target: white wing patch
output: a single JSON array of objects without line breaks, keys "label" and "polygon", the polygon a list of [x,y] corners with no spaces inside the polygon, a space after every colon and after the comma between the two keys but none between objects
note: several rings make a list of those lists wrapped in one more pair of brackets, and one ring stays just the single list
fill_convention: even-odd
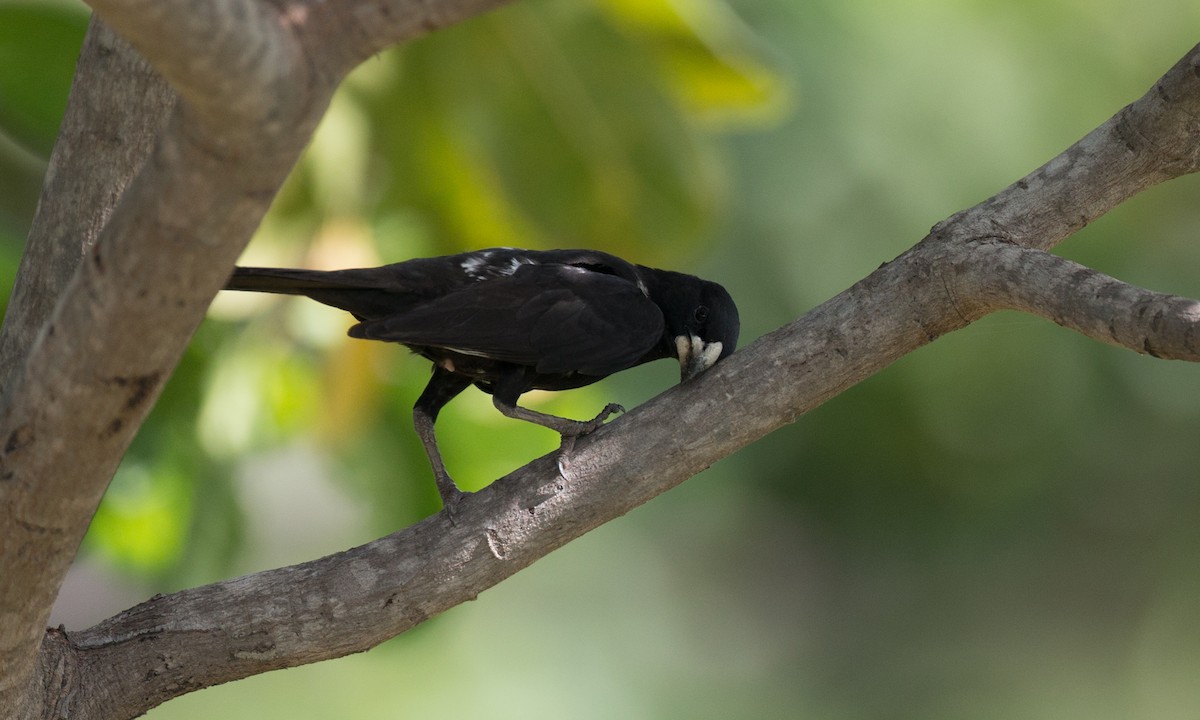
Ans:
[{"label": "white wing patch", "polygon": [[513,275],[521,265],[528,264],[534,264],[527,258],[519,256],[511,258],[508,265],[509,266],[500,272],[504,275]]},{"label": "white wing patch", "polygon": [[487,270],[492,252],[488,251],[471,255],[461,262],[461,269],[469,276],[476,280],[481,280],[487,278],[489,274]]},{"label": "white wing patch", "polygon": [[471,278],[478,281],[513,275],[522,265],[535,264],[534,261],[525,256],[513,256],[504,265],[494,265],[492,260],[496,253],[491,250],[472,254],[462,261],[460,266],[464,273]]}]

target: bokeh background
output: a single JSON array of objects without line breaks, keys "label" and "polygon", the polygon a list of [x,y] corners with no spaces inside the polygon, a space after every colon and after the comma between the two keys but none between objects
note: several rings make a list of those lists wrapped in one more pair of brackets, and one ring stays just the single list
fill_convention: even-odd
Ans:
[{"label": "bokeh background", "polygon": [[[366,654],[258,677],[189,695],[150,712],[152,720],[267,718],[1197,718],[1200,709],[1200,368],[1106,347],[1034,318],[1005,312],[938,341],[658,499],[553,554],[495,589]],[[334,268],[496,245],[597,248],[722,281],[739,300],[747,342],[803,313],[917,242],[935,222],[992,194],[1045,161],[1141,94],[1199,39],[1200,5],[1182,2],[924,0],[912,3],[772,0],[530,0],[373,58],[349,78],[243,262]],[[437,509],[436,493],[408,415],[429,368],[400,348],[346,340],[347,316],[308,303],[258,297],[220,297],[114,480],[56,609],[54,621],[81,628],[152,595],[331,553],[403,527]],[[85,27],[86,8],[69,2],[0,2],[0,298],[8,296]],[[1061,245],[1060,253],[1144,287],[1200,297],[1200,182],[1187,177],[1139,196]],[[481,393],[468,393],[447,408],[438,429],[452,473],[473,489],[555,447],[553,434],[497,415]],[[610,400],[633,406],[672,384],[678,373],[662,362],[571,393],[528,397],[541,410],[583,418]]]}]

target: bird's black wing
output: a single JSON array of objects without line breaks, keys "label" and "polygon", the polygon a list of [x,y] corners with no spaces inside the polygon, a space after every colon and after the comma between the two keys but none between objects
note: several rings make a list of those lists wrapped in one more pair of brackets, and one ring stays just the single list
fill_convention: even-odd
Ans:
[{"label": "bird's black wing", "polygon": [[633,283],[616,276],[567,265],[533,265],[521,265],[511,275],[474,283],[401,313],[353,326],[351,336],[397,342],[412,346],[441,348],[534,368],[538,373],[575,373],[602,376],[628,368],[644,357],[662,338],[664,322],[660,309]]}]

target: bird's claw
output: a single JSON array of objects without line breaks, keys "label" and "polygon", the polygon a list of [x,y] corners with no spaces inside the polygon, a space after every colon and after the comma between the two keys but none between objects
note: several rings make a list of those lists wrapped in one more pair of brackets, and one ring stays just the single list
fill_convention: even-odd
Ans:
[{"label": "bird's claw", "polygon": [[462,491],[451,482],[448,487],[439,483],[439,493],[441,497],[443,505],[443,510],[452,525],[457,525],[456,521],[458,516],[459,505],[463,499],[472,493]]},{"label": "bird's claw", "polygon": [[609,403],[591,420],[577,422],[574,428],[560,433],[561,439],[560,447],[557,456],[557,463],[560,474],[565,478],[570,468],[570,456],[573,450],[577,438],[595,431],[604,424],[607,419],[612,415],[625,412],[625,408],[621,405],[616,403]]},{"label": "bird's claw", "polygon": [[601,411],[598,415],[591,420],[580,423],[581,427],[579,432],[575,435],[583,435],[591,433],[603,425],[609,417],[616,414],[625,412],[625,408],[621,405],[616,403],[608,403]]}]

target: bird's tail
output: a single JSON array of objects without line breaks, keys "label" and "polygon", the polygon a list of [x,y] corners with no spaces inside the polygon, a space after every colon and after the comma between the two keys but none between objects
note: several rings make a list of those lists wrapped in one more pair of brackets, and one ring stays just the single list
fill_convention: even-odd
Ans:
[{"label": "bird's tail", "polygon": [[384,316],[403,310],[410,301],[403,290],[381,287],[379,269],[326,271],[279,268],[237,267],[223,289],[229,290],[261,292],[304,296],[321,303],[348,311],[361,321]]},{"label": "bird's tail", "polygon": [[329,278],[330,273],[312,270],[277,268],[237,267],[223,289],[230,290],[263,292],[295,295],[308,295],[311,291],[319,290],[345,289],[346,282]]}]

